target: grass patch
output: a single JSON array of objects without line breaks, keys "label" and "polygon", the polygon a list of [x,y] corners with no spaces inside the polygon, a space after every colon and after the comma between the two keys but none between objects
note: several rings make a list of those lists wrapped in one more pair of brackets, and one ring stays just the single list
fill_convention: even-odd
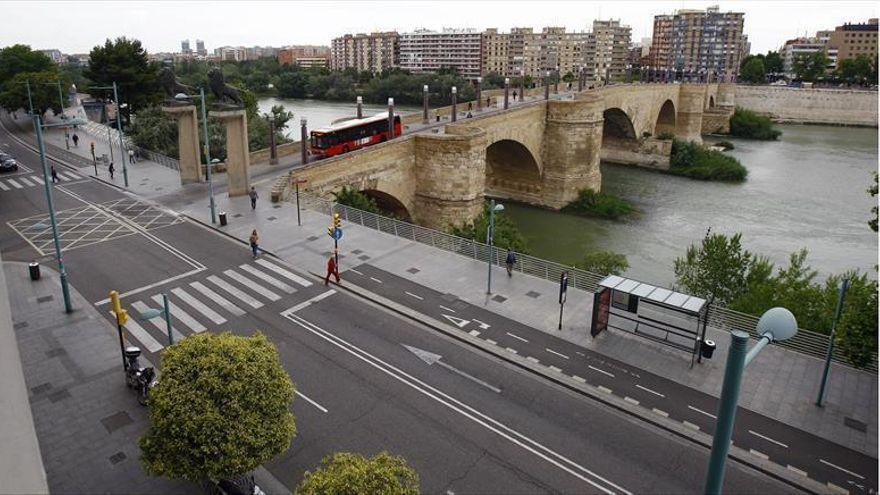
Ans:
[{"label": "grass patch", "polygon": [[596,192],[590,189],[581,189],[578,193],[578,197],[561,209],[562,212],[585,216],[590,216],[603,218],[616,219],[631,215],[637,211],[635,207],[627,201],[610,194],[600,192]]},{"label": "grass patch", "polygon": [[730,120],[730,134],[737,137],[761,140],[777,140],[782,133],[782,131],[775,129],[772,122],[769,117],[761,116],[752,111],[737,107],[733,115]]},{"label": "grass patch", "polygon": [[699,180],[706,180],[730,182],[744,182],[748,174],[747,169],[735,158],[725,155],[721,152],[708,149],[702,145],[675,139],[672,146],[669,173]]}]

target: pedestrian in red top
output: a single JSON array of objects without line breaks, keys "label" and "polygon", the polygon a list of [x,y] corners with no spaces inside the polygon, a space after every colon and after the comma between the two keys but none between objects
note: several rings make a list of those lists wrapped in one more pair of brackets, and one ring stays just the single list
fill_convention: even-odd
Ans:
[{"label": "pedestrian in red top", "polygon": [[335,276],[336,282],[338,284],[340,284],[340,277],[336,260],[335,253],[330,255],[327,264],[327,272],[324,283],[326,287],[329,282],[331,275]]}]

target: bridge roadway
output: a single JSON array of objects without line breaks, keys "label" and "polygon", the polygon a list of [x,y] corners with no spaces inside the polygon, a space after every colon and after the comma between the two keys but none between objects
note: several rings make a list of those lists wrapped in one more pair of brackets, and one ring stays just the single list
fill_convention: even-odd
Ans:
[{"label": "bridge roadway", "polygon": [[[66,179],[54,187],[57,209],[64,217],[65,261],[72,285],[105,314],[107,291],[118,289],[127,308],[156,306],[156,296],[166,291],[172,300],[175,331],[184,336],[203,331],[229,331],[245,335],[261,329],[277,346],[284,365],[296,383],[299,394],[293,405],[299,431],[290,449],[266,467],[291,488],[330,451],[347,450],[370,454],[384,449],[404,456],[419,472],[424,493],[520,493],[565,492],[592,493],[696,492],[701,489],[708,451],[536,377],[341,292],[333,292],[289,266],[268,256],[252,261],[246,246],[90,178],[79,177],[60,167]],[[52,262],[40,231],[45,205],[42,187],[15,187],[0,192],[0,247],[6,260],[41,260],[48,269]],[[790,487],[732,462],[724,485],[727,492],[780,493],[794,491]],[[163,325],[135,321],[128,326],[128,339],[143,345],[151,362],[158,363],[165,340]],[[3,178],[22,184],[39,182],[38,161],[33,153],[4,136],[0,139],[29,169]],[[442,356],[442,364],[429,365],[405,346]],[[107,339],[116,339],[108,313]]]}]

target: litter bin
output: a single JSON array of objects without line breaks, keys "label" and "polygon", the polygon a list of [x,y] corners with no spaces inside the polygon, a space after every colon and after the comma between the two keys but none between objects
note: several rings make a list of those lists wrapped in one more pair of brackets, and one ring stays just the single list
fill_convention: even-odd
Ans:
[{"label": "litter bin", "polygon": [[219,213],[219,217],[220,225],[222,226],[226,226],[227,224],[227,216],[226,212],[221,212]]},{"label": "litter bin", "polygon": [[33,281],[39,280],[41,275],[40,270],[40,266],[38,262],[32,262],[28,264],[29,270],[30,279]]},{"label": "litter bin", "polygon": [[716,343],[712,340],[707,339],[701,343],[701,353],[703,358],[711,359],[713,355],[716,348]]}]

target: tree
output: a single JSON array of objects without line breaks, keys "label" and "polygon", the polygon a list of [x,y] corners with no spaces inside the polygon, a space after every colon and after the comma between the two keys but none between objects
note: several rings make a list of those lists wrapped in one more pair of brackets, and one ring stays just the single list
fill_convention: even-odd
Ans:
[{"label": "tree", "polygon": [[764,62],[765,70],[767,74],[782,74],[784,70],[783,60],[779,53],[774,51],[769,51],[764,58]]},{"label": "tree", "polygon": [[294,395],[294,386],[281,364],[275,346],[261,333],[248,337],[235,336],[227,332],[220,334],[203,333],[188,337],[163,350],[161,378],[151,392],[149,413],[151,425],[140,441],[144,466],[150,474],[198,482],[205,479],[234,478],[254,469],[288,449],[296,431],[290,405]]},{"label": "tree", "polygon": [[847,359],[856,367],[863,368],[870,364],[877,352],[878,346],[878,325],[877,321],[878,303],[878,286],[876,280],[869,280],[866,274],[849,273],[842,275],[850,279],[850,284],[845,301],[844,310],[841,315],[836,331],[836,340]]},{"label": "tree", "polygon": [[30,46],[22,44],[18,44],[0,49],[0,90],[6,89],[6,83],[11,80],[14,76],[24,73],[34,73],[52,70],[54,66],[52,60],[42,52],[31,50]]},{"label": "tree", "polygon": [[629,265],[625,255],[620,254],[609,251],[594,251],[586,254],[581,262],[577,263],[576,266],[585,270],[602,275],[620,275],[628,269]]},{"label": "tree", "polygon": [[793,68],[797,79],[809,82],[815,81],[819,76],[823,76],[829,63],[829,59],[823,50],[819,50],[811,53],[802,53],[795,56],[793,62]]},{"label": "tree", "polygon": [[763,59],[755,57],[744,64],[740,72],[740,79],[743,81],[758,84],[766,83],[766,71]]},{"label": "tree", "polygon": [[286,111],[284,105],[272,105],[269,116],[274,120],[275,130],[281,130],[287,127],[287,123],[293,118],[294,114],[290,111]]},{"label": "tree", "polygon": [[63,94],[66,94],[66,89],[70,84],[68,77],[54,66],[47,70],[39,72],[26,72],[17,74],[6,82],[4,91],[0,95],[0,106],[10,111],[29,108],[28,89],[28,83],[30,87],[30,94],[36,113],[41,115],[50,109],[58,115],[61,111],[61,102],[59,98],[58,85],[60,81]]},{"label": "tree", "polygon": [[860,54],[855,59],[847,59],[840,61],[836,73],[836,75],[848,83],[864,84],[868,81],[876,81],[876,77],[872,79],[872,74],[874,70],[871,57],[864,54]]},{"label": "tree", "polygon": [[[137,146],[175,158],[179,157],[177,124],[157,105],[140,110],[137,114],[127,134]],[[201,140],[201,126],[199,137]]]},{"label": "tree", "polygon": [[[873,214],[873,218],[869,220],[868,224],[871,229],[876,232],[878,231],[878,206],[875,201],[875,204],[871,210]],[[878,193],[878,174],[876,171],[874,174],[874,185],[870,187],[867,191],[872,197],[876,197]]]},{"label": "tree", "polygon": [[677,282],[687,292],[702,297],[714,296],[715,302],[725,305],[743,294],[753,258],[752,254],[741,246],[741,234],[737,233],[730,237],[720,234],[707,234],[699,246],[690,245],[684,258],[676,258],[673,263]]},{"label": "tree", "polygon": [[[162,90],[159,84],[158,73],[158,65],[150,63],[140,41],[121,37],[113,41],[107,39],[103,46],[95,46],[90,53],[90,64],[84,75],[97,86],[111,86],[116,82],[120,100],[129,104],[132,112],[159,103],[162,99]],[[87,91],[94,96],[100,98],[112,98],[112,90],[92,88]]]},{"label": "tree", "polygon": [[338,495],[361,494],[392,495],[419,495],[419,477],[417,472],[406,464],[406,460],[400,456],[393,456],[384,451],[370,458],[354,453],[336,453],[325,457],[322,461],[322,466],[313,472],[307,471],[302,481],[295,490],[296,495]]},{"label": "tree", "polygon": [[303,71],[296,69],[294,70],[282,72],[274,84],[279,96],[285,98],[305,98],[307,95],[306,89],[308,82],[308,78]]},{"label": "tree", "polygon": [[339,192],[332,193],[338,203],[367,212],[378,214],[384,214],[381,210],[374,199],[353,187],[343,186]]},{"label": "tree", "polygon": [[[500,248],[509,248],[520,253],[528,253],[527,241],[511,218],[503,213],[496,212],[494,216],[493,244]],[[487,202],[482,211],[474,221],[457,226],[451,226],[449,232],[453,235],[470,239],[480,242],[486,241],[488,223],[489,207]]]},{"label": "tree", "polygon": [[494,72],[489,72],[483,79],[482,88],[485,89],[504,88],[504,76]]}]

